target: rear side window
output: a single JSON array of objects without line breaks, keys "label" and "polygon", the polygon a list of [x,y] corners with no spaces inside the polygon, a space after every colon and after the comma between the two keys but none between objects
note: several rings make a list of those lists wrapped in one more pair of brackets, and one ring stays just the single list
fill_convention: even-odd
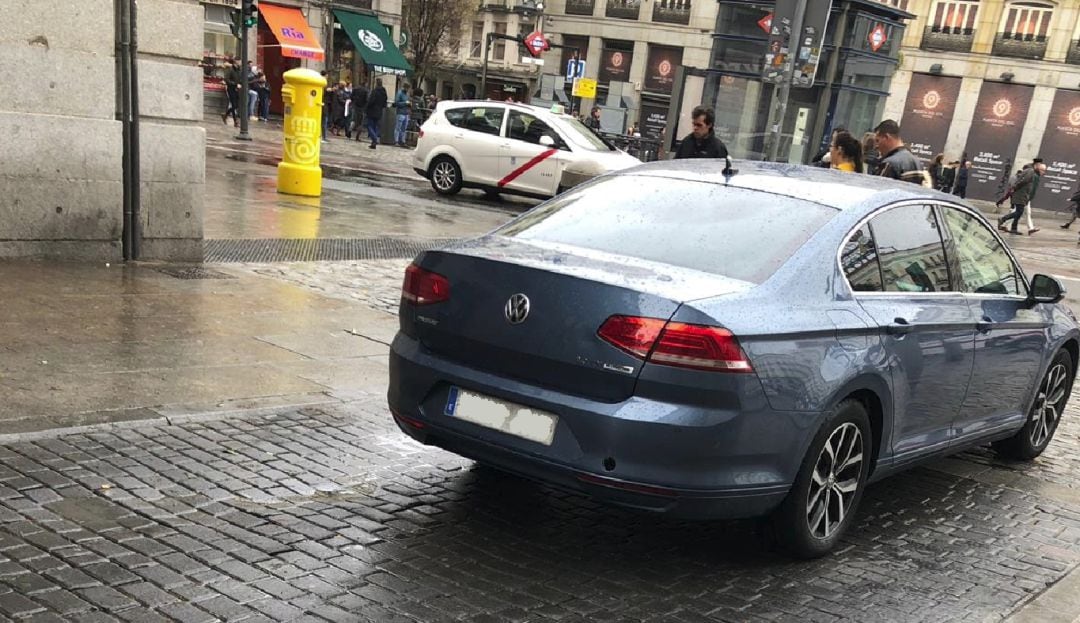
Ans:
[{"label": "rear side window", "polygon": [[925,205],[909,205],[888,210],[872,219],[870,224],[877,246],[885,291],[914,292],[950,292],[949,272],[939,225],[933,209]]},{"label": "rear side window", "polygon": [[858,292],[882,292],[882,284],[881,273],[878,261],[877,249],[868,225],[864,225],[851,235],[841,252],[841,262],[846,276],[853,291]]},{"label": "rear side window", "polygon": [[975,217],[959,210],[947,207],[941,207],[945,222],[952,235],[956,258],[960,273],[960,290],[969,293],[1011,295],[1026,295],[1015,266],[1003,246],[989,229]]},{"label": "rear side window", "polygon": [[504,109],[495,107],[460,107],[446,110],[444,114],[449,122],[456,127],[472,131],[498,136],[501,131]]},{"label": "rear side window", "polygon": [[603,179],[560,196],[514,220],[494,233],[514,238],[559,243],[708,272],[753,283],[761,283],[773,274],[794,252],[837,213],[834,209],[799,199],[702,182],[638,175],[624,175]]}]

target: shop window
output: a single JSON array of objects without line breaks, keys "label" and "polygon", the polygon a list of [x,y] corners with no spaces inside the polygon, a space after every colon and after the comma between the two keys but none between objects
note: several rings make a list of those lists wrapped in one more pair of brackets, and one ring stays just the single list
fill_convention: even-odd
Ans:
[{"label": "shop window", "polygon": [[[493,52],[491,60],[498,62],[502,62],[505,61],[506,51],[506,39],[495,39],[492,46]],[[507,31],[507,22],[495,22],[493,32],[500,35],[506,35]]]},{"label": "shop window", "polygon": [[761,3],[727,2],[721,1],[718,14],[716,32],[721,35],[737,37],[749,37],[763,39],[768,38],[768,32],[764,25],[768,23],[767,18],[773,14],[773,3]]}]

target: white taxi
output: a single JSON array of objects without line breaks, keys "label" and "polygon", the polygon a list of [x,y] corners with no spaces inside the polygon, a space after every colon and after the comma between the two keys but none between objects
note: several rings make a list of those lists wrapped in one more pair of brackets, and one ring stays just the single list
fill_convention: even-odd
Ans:
[{"label": "white taxi", "polygon": [[528,105],[487,101],[446,101],[438,104],[433,114],[421,127],[413,161],[414,171],[430,180],[435,192],[450,196],[465,188],[478,188],[490,193],[505,193],[547,198],[590,178],[641,164],[639,160],[616,148],[571,116]]}]

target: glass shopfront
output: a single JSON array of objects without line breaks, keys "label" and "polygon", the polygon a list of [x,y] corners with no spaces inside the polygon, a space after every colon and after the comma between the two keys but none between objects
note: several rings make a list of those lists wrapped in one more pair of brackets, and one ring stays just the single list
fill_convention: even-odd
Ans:
[{"label": "glass shopfront", "polygon": [[[834,0],[821,52],[820,70],[810,88],[792,88],[782,125],[778,160],[800,164],[808,162],[821,148],[832,127],[842,126],[859,136],[879,123],[895,70],[907,12],[864,0]],[[768,154],[770,114],[777,106],[777,87],[761,79],[775,3],[721,0],[710,68],[692,72],[705,78],[701,103],[716,110],[716,130],[735,158],[762,159]],[[842,22],[844,33],[838,49],[834,35]],[[673,136],[678,140],[688,132],[690,128],[678,128]]]}]

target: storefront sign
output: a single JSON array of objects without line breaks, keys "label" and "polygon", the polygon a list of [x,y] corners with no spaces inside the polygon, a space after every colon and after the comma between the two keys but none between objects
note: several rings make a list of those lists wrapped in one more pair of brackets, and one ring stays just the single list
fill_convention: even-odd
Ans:
[{"label": "storefront sign", "polygon": [[[903,138],[909,149],[926,165],[939,153],[943,151],[952,121],[954,111],[962,80],[958,77],[937,76],[929,74],[914,73],[908,94],[901,123]],[[959,154],[947,155],[947,163],[959,158]]]},{"label": "storefront sign", "polygon": [[1013,161],[1018,147],[1033,93],[1033,87],[1029,86],[995,82],[983,82],[966,147],[967,157],[973,164],[967,189],[967,197],[975,199],[995,201],[1011,173],[1020,168],[1020,164]]},{"label": "storefront sign", "polygon": [[682,64],[683,48],[678,48],[658,46],[650,46],[644,84],[645,91],[671,94],[676,68]]},{"label": "storefront sign", "polygon": [[661,139],[667,124],[668,106],[665,104],[657,104],[642,102],[640,110],[640,133],[643,138]]},{"label": "storefront sign", "polygon": [[1080,163],[1080,91],[1074,91],[1059,89],[1056,93],[1047,123],[1039,154],[1047,166],[1047,171],[1043,176],[1033,204],[1038,208],[1065,210],[1069,197],[1079,189],[1078,163]]},{"label": "storefront sign", "polygon": [[599,79],[600,83],[619,82],[625,82],[629,80],[630,70],[633,55],[632,51],[604,48],[602,52]]}]

